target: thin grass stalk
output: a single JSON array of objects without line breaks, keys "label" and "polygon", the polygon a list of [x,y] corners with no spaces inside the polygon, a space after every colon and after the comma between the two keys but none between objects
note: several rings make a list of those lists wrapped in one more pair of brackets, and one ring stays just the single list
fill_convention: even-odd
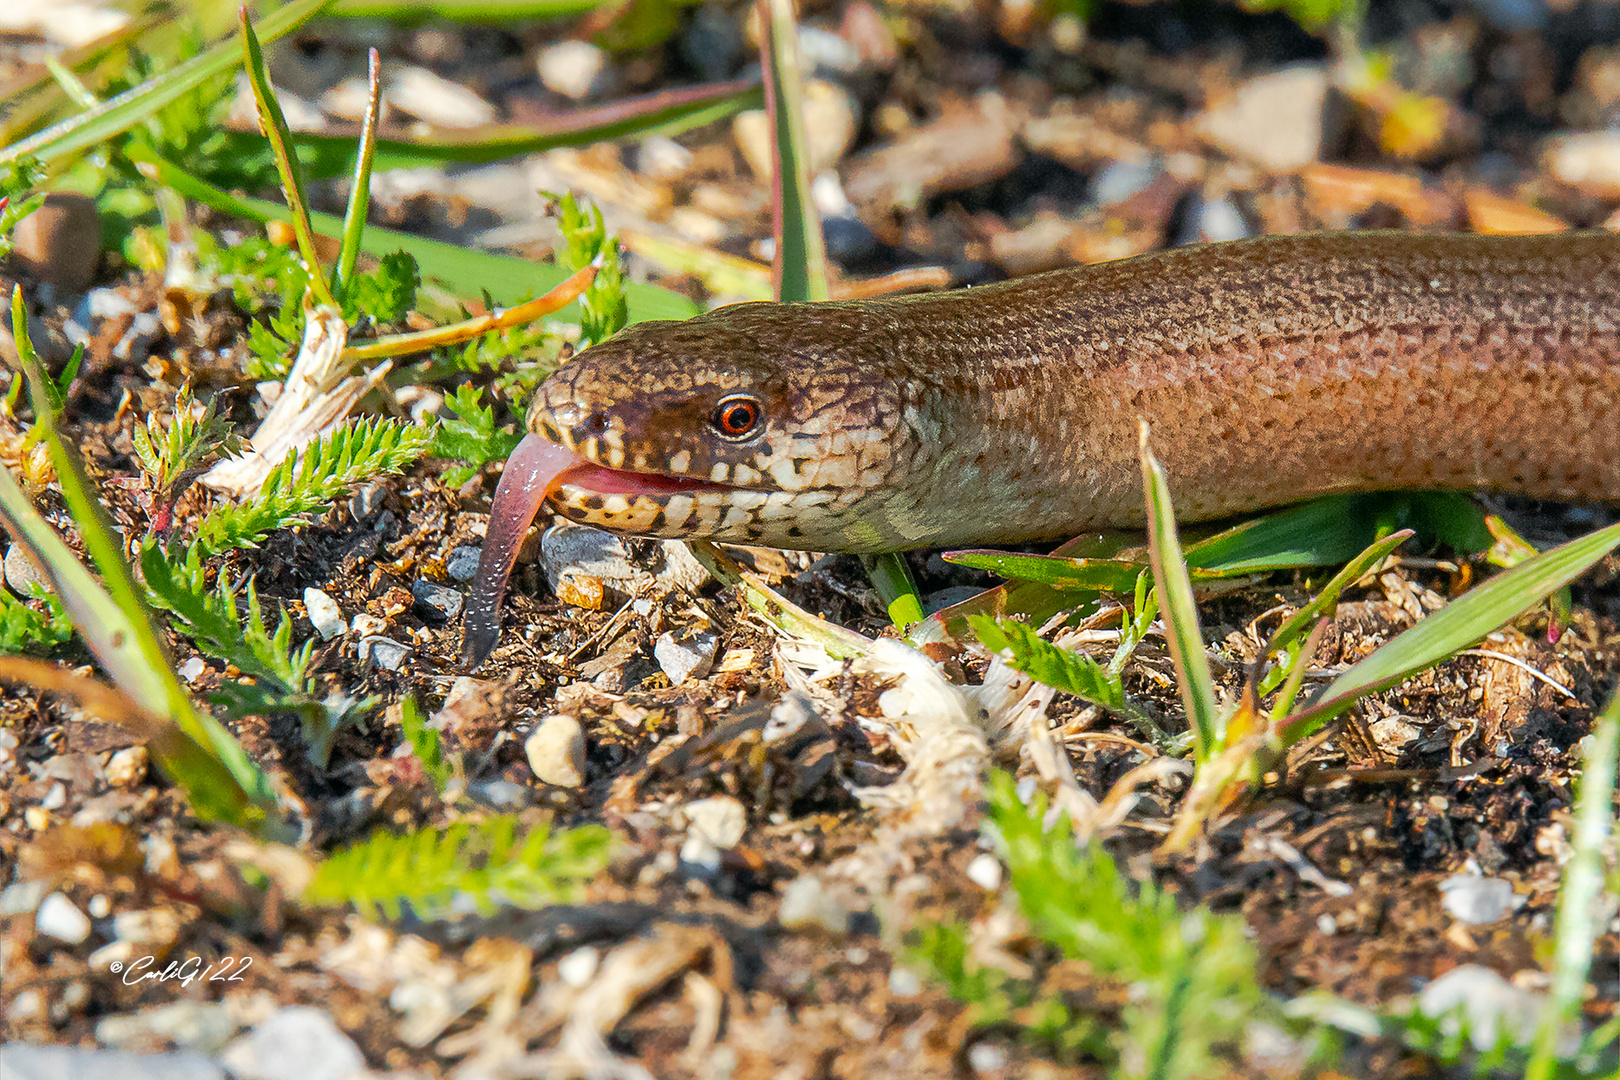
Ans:
[{"label": "thin grass stalk", "polygon": [[352,184],[343,225],[340,255],[333,274],[333,292],[338,295],[344,295],[353,277],[362,245],[362,237],[367,221],[369,206],[369,191],[380,116],[380,59],[377,49],[368,50],[368,102],[357,149]]},{"label": "thin grass stalk", "polygon": [[[227,40],[167,73],[147,81],[99,105],[29,137],[0,148],[0,165],[32,156],[51,166],[72,155],[121,134],[167,105],[233,65],[237,54],[235,43]],[[263,41],[271,42],[303,26],[332,0],[297,0],[262,19],[259,26]]]},{"label": "thin grass stalk", "polygon": [[272,148],[296,239],[309,274],[311,291],[320,306],[337,307],[319,259],[300,172],[292,147],[292,136],[270,80],[260,45],[244,5],[239,10],[245,67],[255,99],[261,126]]},{"label": "thin grass stalk", "polygon": [[1574,817],[1573,855],[1566,866],[1555,928],[1552,988],[1537,1030],[1525,1080],[1551,1080],[1557,1073],[1558,1043],[1565,1030],[1579,1024],[1582,999],[1601,927],[1604,860],[1603,850],[1613,826],[1612,802],[1620,756],[1620,690],[1616,691],[1588,737]]},{"label": "thin grass stalk", "polygon": [[1196,602],[1178,537],[1167,479],[1150,448],[1148,426],[1144,420],[1139,430],[1139,449],[1146,496],[1150,555],[1169,647],[1177,671],[1179,687],[1195,737],[1195,757],[1200,764],[1208,761],[1219,751],[1222,735],[1218,701],[1198,621]]}]

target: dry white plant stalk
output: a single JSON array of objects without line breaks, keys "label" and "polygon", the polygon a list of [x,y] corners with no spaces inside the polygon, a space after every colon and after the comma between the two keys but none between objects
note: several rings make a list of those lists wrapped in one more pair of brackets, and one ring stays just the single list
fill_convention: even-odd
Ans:
[{"label": "dry white plant stalk", "polygon": [[350,363],[343,358],[348,328],[340,313],[330,308],[306,308],[305,334],[281,393],[250,440],[252,449],[239,457],[222,459],[200,481],[219,492],[241,497],[256,496],[273,469],[289,454],[340,425],[366,393],[382,383],[392,364],[384,361],[360,375],[346,376]]}]

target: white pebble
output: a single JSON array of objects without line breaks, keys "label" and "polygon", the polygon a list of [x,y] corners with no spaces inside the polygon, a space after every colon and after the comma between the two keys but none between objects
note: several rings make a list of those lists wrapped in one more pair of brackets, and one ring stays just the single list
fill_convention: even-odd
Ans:
[{"label": "white pebble", "polygon": [[966,870],[966,875],[976,884],[988,892],[993,892],[1000,887],[1002,879],[1002,867],[1000,861],[991,853],[982,853],[971,861]]},{"label": "white pebble", "polygon": [[37,933],[48,936],[72,945],[80,944],[89,937],[92,927],[90,919],[66,896],[58,892],[46,896],[35,913],[35,928]]},{"label": "white pebble", "polygon": [[303,599],[307,614],[314,628],[325,642],[345,632],[345,617],[339,605],[329,594],[317,588],[309,587],[304,590]]},{"label": "white pebble", "polygon": [[585,756],[584,731],[579,721],[571,716],[559,714],[544,717],[525,741],[525,752],[531,771],[544,783],[567,788],[578,788],[584,784]]}]

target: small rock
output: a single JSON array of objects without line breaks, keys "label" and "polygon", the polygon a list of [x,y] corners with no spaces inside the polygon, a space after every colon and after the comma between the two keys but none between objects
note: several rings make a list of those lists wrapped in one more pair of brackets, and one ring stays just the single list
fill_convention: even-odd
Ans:
[{"label": "small rock", "polygon": [[709,571],[696,558],[685,543],[680,541],[666,540],[660,542],[664,565],[654,576],[656,581],[686,592],[695,592],[709,580]]},{"label": "small rock", "polygon": [[1183,243],[1220,242],[1246,238],[1254,233],[1234,200],[1228,195],[1210,199],[1194,199],[1181,234],[1178,240]]},{"label": "small rock", "polygon": [[1321,152],[1324,130],[1324,108],[1332,76],[1324,65],[1295,65],[1247,80],[1228,99],[1206,110],[1194,120],[1194,131],[1213,147],[1275,173],[1292,173],[1317,160]]},{"label": "small rock", "polygon": [[355,1043],[321,1010],[308,1006],[291,1005],[280,1008],[250,1033],[232,1042],[222,1055],[221,1062],[239,1080],[353,1080],[365,1070],[365,1060]]},{"label": "small rock", "polygon": [[694,801],[682,808],[688,822],[688,835],[699,834],[720,850],[728,850],[736,846],[741,840],[747,825],[746,809],[738,800],[730,796],[722,795]]},{"label": "small rock", "polygon": [[1002,879],[1002,865],[994,855],[987,852],[975,857],[965,870],[967,877],[989,893],[999,889]]},{"label": "small rock", "polygon": [[237,1031],[238,1025],[228,1006],[221,1002],[181,1000],[128,1014],[107,1016],[96,1023],[96,1040],[107,1047],[132,1049],[158,1041],[172,1042],[180,1049],[215,1055],[219,1054]]},{"label": "small rock", "polygon": [[732,76],[741,59],[746,44],[739,19],[721,2],[704,3],[695,13],[680,41],[680,52],[705,81],[718,81]]},{"label": "small rock", "polygon": [[39,209],[16,224],[13,231],[14,248],[12,258],[39,280],[52,283],[61,292],[76,294],[85,291],[93,278],[101,253],[101,224],[94,200],[76,192],[56,191],[46,193],[43,204]]},{"label": "small rock", "polygon": [[1516,895],[1510,882],[1497,878],[1491,878],[1464,873],[1439,882],[1443,909],[1454,918],[1469,925],[1487,925],[1502,920],[1523,904],[1526,899]]},{"label": "small rock", "polygon": [[41,592],[49,594],[52,590],[49,579],[37,565],[26,549],[20,544],[11,544],[4,557],[3,564],[5,585],[14,593],[23,597],[33,596],[33,587],[37,587]]},{"label": "small rock", "polygon": [[[316,103],[323,112],[335,118],[357,122],[362,122],[369,110],[370,93],[369,80],[357,75],[345,79],[321,93]],[[386,101],[380,103],[382,118],[386,121],[387,105]]]},{"label": "small rock", "polygon": [[969,1067],[976,1073],[1001,1073],[1008,1065],[1008,1055],[1004,1046],[988,1041],[978,1041],[971,1046],[967,1055]]},{"label": "small rock", "polygon": [[1479,965],[1465,964],[1452,969],[1428,984],[1419,994],[1418,1007],[1424,1015],[1441,1022],[1442,1031],[1455,1036],[1459,1031],[1459,1012],[1465,1030],[1477,1050],[1484,1052],[1495,1046],[1504,1026],[1519,1045],[1526,1045],[1535,1033],[1545,1001],[1540,995],[1513,985],[1493,970]]},{"label": "small rock", "polygon": [[456,129],[476,128],[493,123],[497,117],[494,107],[471,89],[446,79],[424,68],[409,66],[395,76],[384,95],[391,104],[414,117],[440,127]]},{"label": "small rock", "polygon": [[[66,1046],[37,1046],[13,1041],[5,1045],[3,1053],[4,1080],[156,1080],[228,1080],[222,1068],[204,1056],[194,1053],[135,1054],[103,1049],[84,1049]],[[14,1002],[10,1015],[14,1022],[22,1018]]]},{"label": "small rock", "polygon": [[543,717],[525,742],[525,752],[531,771],[544,783],[567,788],[578,788],[584,784],[585,758],[584,732],[578,720],[571,716],[558,714]]},{"label": "small rock", "polygon": [[623,538],[599,530],[581,526],[556,525],[542,533],[540,559],[553,593],[557,592],[568,577],[593,577],[631,592],[652,581],[651,575],[629,563]]},{"label": "small rock", "polygon": [[784,889],[778,911],[778,921],[785,929],[796,930],[819,928],[831,934],[841,935],[848,930],[849,912],[845,905],[827,889],[817,874],[806,873],[793,881]]},{"label": "small rock", "polygon": [[15,916],[37,911],[49,890],[50,884],[47,880],[31,880],[29,881],[17,881],[0,891],[0,918]]},{"label": "small rock", "polygon": [[595,975],[599,967],[600,955],[596,947],[586,946],[574,950],[558,961],[557,973],[564,983],[571,987],[580,988],[588,984]]},{"label": "small rock", "polygon": [[91,921],[74,903],[61,893],[50,893],[40,904],[35,913],[35,928],[37,933],[51,937],[71,945],[79,945],[89,938],[92,927]]},{"label": "small rock", "polygon": [[451,579],[458,582],[469,582],[476,574],[481,555],[481,548],[472,546],[458,546],[452,550],[446,564],[446,572]]},{"label": "small rock", "polygon": [[667,137],[654,135],[643,140],[637,148],[635,158],[637,171],[651,179],[668,182],[684,177],[692,168],[694,156],[691,151]]},{"label": "small rock", "polygon": [[351,632],[359,637],[367,637],[381,635],[387,630],[386,620],[366,612],[356,614],[350,624]]},{"label": "small rock", "polygon": [[418,580],[411,585],[416,612],[428,621],[447,622],[456,618],[462,610],[463,596],[456,590],[424,580]]},{"label": "small rock", "polygon": [[146,776],[150,756],[145,746],[135,745],[116,751],[110,758],[105,768],[106,781],[113,787],[131,787],[140,783]]},{"label": "small rock", "polygon": [[[811,80],[805,84],[803,106],[810,174],[815,175],[838,164],[851,147],[858,129],[858,117],[852,100],[840,86],[823,80]],[[748,165],[761,182],[770,183],[774,166],[771,150],[770,120],[764,110],[749,110],[738,115],[733,122],[733,138]]]},{"label": "small rock", "polygon": [[307,614],[314,628],[324,642],[345,633],[346,621],[341,608],[331,596],[322,590],[308,586],[303,592],[303,600]]},{"label": "small rock", "polygon": [[182,663],[178,669],[179,676],[188,684],[193,683],[207,670],[207,666],[201,657],[193,656]]},{"label": "small rock", "polygon": [[972,109],[955,108],[928,125],[907,132],[888,145],[859,155],[845,169],[845,189],[852,202],[868,210],[908,209],[937,194],[962,190],[1000,179],[1015,170],[1022,156],[1014,138],[1018,125],[1006,100],[994,93],[982,94]]},{"label": "small rock", "polygon": [[1162,173],[1162,168],[1156,161],[1110,161],[1097,171],[1089,184],[1089,195],[1094,202],[1103,207],[1116,206],[1148,188]]},{"label": "small rock", "polygon": [[373,635],[362,638],[358,647],[358,654],[362,663],[369,663],[377,667],[393,671],[400,670],[413,651],[412,647],[396,640],[382,635]]},{"label": "small rock", "polygon": [[1369,731],[1380,750],[1393,754],[1398,753],[1410,743],[1419,738],[1421,733],[1405,716],[1385,716],[1371,722],[1368,726]]},{"label": "small rock", "polygon": [[357,522],[366,520],[381,509],[387,490],[379,483],[367,483],[356,489],[349,499],[348,506],[352,518]]},{"label": "small rock", "polygon": [[812,26],[799,25],[798,36],[801,59],[805,67],[834,76],[851,74],[860,67],[862,59],[856,48],[838,34]]},{"label": "small rock", "polygon": [[672,685],[679,685],[691,678],[702,678],[711,667],[718,648],[719,639],[716,634],[704,631],[683,639],[677,639],[672,632],[665,632],[654,645],[654,657]]},{"label": "small rock", "polygon": [[701,833],[689,833],[684,839],[680,854],[680,864],[688,877],[711,880],[719,876],[722,866],[722,852]]},{"label": "small rock", "polygon": [[533,792],[529,787],[509,780],[497,779],[472,783],[468,789],[469,795],[491,807],[503,812],[517,812],[525,809],[534,804]]},{"label": "small rock", "polygon": [[537,59],[538,75],[543,85],[549,90],[575,100],[584,100],[597,87],[607,67],[608,57],[602,49],[588,42],[570,39],[558,42],[542,49]]},{"label": "small rock", "polygon": [[1568,135],[1551,140],[1542,153],[1542,167],[1559,181],[1576,188],[1588,196],[1604,200],[1620,198],[1620,131],[1601,131]]}]

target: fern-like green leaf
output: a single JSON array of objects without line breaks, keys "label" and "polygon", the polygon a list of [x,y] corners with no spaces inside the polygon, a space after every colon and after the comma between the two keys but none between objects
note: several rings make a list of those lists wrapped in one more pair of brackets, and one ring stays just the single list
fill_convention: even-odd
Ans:
[{"label": "fern-like green leaf", "polygon": [[339,851],[322,863],[304,895],[305,902],[326,907],[353,903],[366,917],[398,919],[408,906],[417,917],[430,920],[473,911],[491,913],[502,905],[533,910],[574,898],[580,882],[600,871],[608,857],[611,833],[601,826],[585,826],[556,833],[541,824],[520,835],[516,816],[502,815],[474,825],[463,822],[441,829],[426,829],[402,836],[379,830],[363,842]]},{"label": "fern-like green leaf", "polygon": [[192,547],[205,557],[235,548],[255,547],[273,530],[304,522],[310,515],[330,509],[336,499],[352,485],[382,474],[398,472],[425,452],[430,441],[425,429],[388,420],[355,420],[310,443],[303,451],[289,454],[268,477],[258,497],[244,504],[215,508],[199,523]]},{"label": "fern-like green leaf", "polygon": [[1058,647],[1041,638],[1033,627],[1015,620],[997,620],[987,616],[969,616],[970,625],[981,642],[994,652],[1010,654],[1009,665],[1039,682],[1116,712],[1129,712],[1121,677],[1090,658]]}]

